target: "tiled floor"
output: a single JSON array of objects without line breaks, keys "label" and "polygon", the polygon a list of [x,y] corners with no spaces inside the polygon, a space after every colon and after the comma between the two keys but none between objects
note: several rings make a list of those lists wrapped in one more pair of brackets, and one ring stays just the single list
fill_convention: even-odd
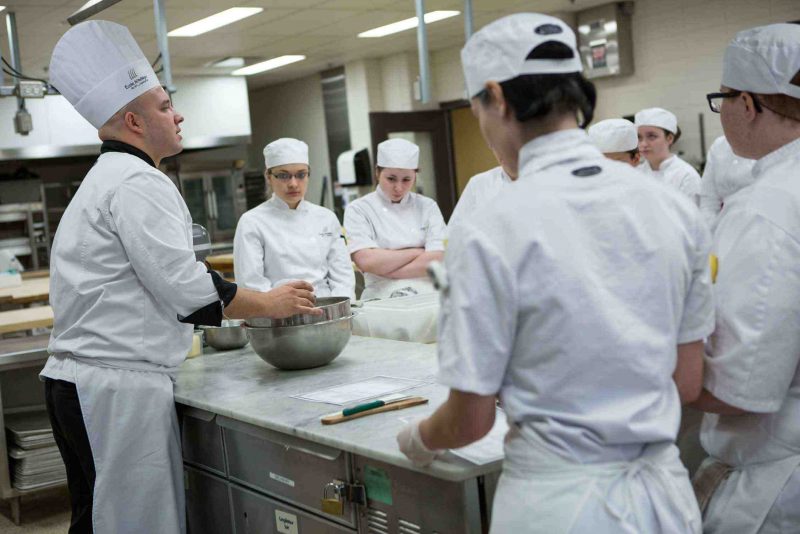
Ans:
[{"label": "tiled floor", "polygon": [[70,516],[68,492],[65,488],[60,488],[37,495],[22,498],[21,505],[21,526],[15,526],[11,519],[10,505],[6,502],[0,502],[0,534],[66,534],[68,529]]}]

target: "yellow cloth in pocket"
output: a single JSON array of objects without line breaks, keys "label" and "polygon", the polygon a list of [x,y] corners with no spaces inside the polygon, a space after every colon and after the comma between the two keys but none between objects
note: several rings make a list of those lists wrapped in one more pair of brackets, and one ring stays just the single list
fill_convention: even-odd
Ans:
[{"label": "yellow cloth in pocket", "polygon": [[711,275],[712,283],[715,283],[717,278],[719,262],[718,258],[714,254],[710,254],[709,260],[710,260]]}]

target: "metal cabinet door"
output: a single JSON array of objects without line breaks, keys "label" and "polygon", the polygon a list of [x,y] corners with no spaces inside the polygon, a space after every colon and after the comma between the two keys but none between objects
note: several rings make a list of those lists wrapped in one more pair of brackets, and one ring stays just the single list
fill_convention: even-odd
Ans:
[{"label": "metal cabinet door", "polygon": [[208,228],[210,221],[210,206],[206,190],[204,179],[202,175],[181,176],[182,194],[189,210],[193,222]]},{"label": "metal cabinet door", "polygon": [[211,198],[210,204],[212,208],[213,226],[213,234],[215,240],[223,240],[232,239],[234,235],[238,219],[237,207],[235,200],[236,191],[235,184],[230,172],[222,174],[213,174],[209,176],[208,193]]},{"label": "metal cabinet door", "polygon": [[[232,531],[232,521],[228,483],[222,479],[191,467],[184,466],[187,527],[188,534],[225,534]],[[147,513],[159,513],[155,509]]]},{"label": "metal cabinet door", "polygon": [[330,522],[310,514],[300,509],[250,491],[231,483],[230,489],[234,523],[234,533],[239,534],[283,534],[287,533],[306,534],[355,534],[355,530]]},{"label": "metal cabinet door", "polygon": [[365,484],[368,504],[360,510],[358,527],[359,533],[376,534],[452,533],[481,534],[485,525],[488,530],[487,516],[481,514],[485,508],[481,503],[482,498],[477,479],[460,482],[447,481],[355,455],[353,462],[355,470],[355,484]]},{"label": "metal cabinet door", "polygon": [[333,521],[355,527],[354,505],[345,502],[343,516],[323,514],[321,507],[324,488],[333,479],[350,482],[348,456],[340,450],[218,416],[218,421],[223,430],[229,478],[233,482],[240,483],[328,518]]},{"label": "metal cabinet door", "polygon": [[180,423],[183,458],[186,463],[204,468],[222,476],[226,476],[226,472],[221,428],[216,423],[215,414],[187,406],[178,405],[178,411]]}]

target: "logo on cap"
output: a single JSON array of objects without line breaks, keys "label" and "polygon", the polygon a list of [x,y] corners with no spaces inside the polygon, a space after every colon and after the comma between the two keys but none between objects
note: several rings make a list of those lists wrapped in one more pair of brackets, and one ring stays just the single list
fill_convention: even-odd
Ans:
[{"label": "logo on cap", "polygon": [[558,25],[550,23],[546,23],[548,24],[543,24],[535,28],[534,32],[539,35],[549,35],[558,34],[563,32],[563,28]]},{"label": "logo on cap", "polygon": [[138,75],[135,70],[135,69],[132,68],[128,70],[128,75],[131,80],[134,80]]}]

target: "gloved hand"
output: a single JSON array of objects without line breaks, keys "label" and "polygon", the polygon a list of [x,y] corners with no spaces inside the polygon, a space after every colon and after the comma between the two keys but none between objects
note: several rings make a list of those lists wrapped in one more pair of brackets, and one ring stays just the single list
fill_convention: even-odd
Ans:
[{"label": "gloved hand", "polygon": [[429,465],[438,456],[444,451],[440,450],[431,450],[426,447],[421,438],[419,426],[422,420],[408,422],[396,437],[400,449],[412,462],[416,466],[423,467]]}]

